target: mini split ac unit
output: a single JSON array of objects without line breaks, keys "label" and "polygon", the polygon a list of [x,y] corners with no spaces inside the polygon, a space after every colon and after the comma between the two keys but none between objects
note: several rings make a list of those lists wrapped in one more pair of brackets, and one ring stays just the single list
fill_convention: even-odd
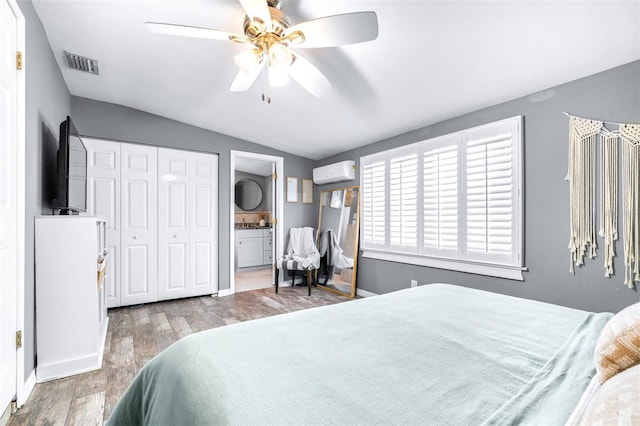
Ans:
[{"label": "mini split ac unit", "polygon": [[351,180],[355,180],[355,161],[349,160],[340,162],[316,168],[313,169],[313,182],[318,185]]}]

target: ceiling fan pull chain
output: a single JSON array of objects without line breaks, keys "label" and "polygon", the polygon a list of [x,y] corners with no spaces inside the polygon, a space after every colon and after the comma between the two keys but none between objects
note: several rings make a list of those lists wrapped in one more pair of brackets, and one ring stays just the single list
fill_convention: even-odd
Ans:
[{"label": "ceiling fan pull chain", "polygon": [[268,103],[266,104],[270,104],[271,100],[269,95],[268,97],[267,89],[268,85],[267,84],[266,69],[268,65],[268,62],[265,62],[262,69],[262,84],[263,86],[262,101]]}]

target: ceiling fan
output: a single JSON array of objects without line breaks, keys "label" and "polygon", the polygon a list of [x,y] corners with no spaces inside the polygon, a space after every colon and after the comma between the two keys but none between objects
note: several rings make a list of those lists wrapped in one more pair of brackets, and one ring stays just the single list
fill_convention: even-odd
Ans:
[{"label": "ceiling fan", "polygon": [[[372,11],[351,13],[329,16],[307,21],[291,26],[287,17],[281,10],[281,0],[238,0],[246,14],[243,27],[244,35],[237,34],[206,28],[167,23],[145,22],[146,28],[150,31],[165,34],[219,40],[226,40],[247,45],[251,48],[239,54],[234,58],[239,70],[231,84],[230,91],[237,92],[248,90],[261,73],[267,78],[270,84],[275,86],[284,84],[291,78],[316,97],[322,97],[333,87],[326,77],[309,61],[300,54],[296,49],[331,47],[358,43],[376,39],[378,35],[378,25],[376,13]],[[270,99],[263,94],[263,100],[270,102]]]}]

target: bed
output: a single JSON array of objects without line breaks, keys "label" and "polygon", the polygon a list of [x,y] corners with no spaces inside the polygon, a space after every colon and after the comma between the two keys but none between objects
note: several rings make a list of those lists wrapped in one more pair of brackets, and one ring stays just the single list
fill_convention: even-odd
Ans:
[{"label": "bed", "polygon": [[116,406],[106,425],[323,424],[430,424],[438,425],[505,424],[561,425],[579,421],[577,410],[584,411],[586,393],[595,393],[596,373],[594,350],[613,314],[589,312],[446,284],[430,284],[393,293],[226,326],[184,337],[145,365]]}]

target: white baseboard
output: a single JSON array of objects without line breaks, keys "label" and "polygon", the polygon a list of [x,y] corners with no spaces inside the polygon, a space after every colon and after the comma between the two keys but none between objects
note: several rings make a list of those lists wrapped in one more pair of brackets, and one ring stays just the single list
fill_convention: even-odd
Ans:
[{"label": "white baseboard", "polygon": [[230,289],[221,289],[223,290],[219,290],[217,294],[219,296],[217,297],[221,297],[228,296],[234,294],[234,292]]},{"label": "white baseboard", "polygon": [[100,369],[103,349],[98,352],[80,357],[59,361],[48,364],[39,364],[36,368],[36,381],[40,383],[70,376]]},{"label": "white baseboard", "polygon": [[18,395],[17,404],[17,408],[20,408],[27,400],[33,391],[35,387],[36,383],[36,372],[34,368],[29,375],[24,384],[23,390],[21,395]]},{"label": "white baseboard", "polygon": [[378,294],[361,289],[356,289],[356,295],[359,296],[364,297],[368,297],[377,296]]}]

